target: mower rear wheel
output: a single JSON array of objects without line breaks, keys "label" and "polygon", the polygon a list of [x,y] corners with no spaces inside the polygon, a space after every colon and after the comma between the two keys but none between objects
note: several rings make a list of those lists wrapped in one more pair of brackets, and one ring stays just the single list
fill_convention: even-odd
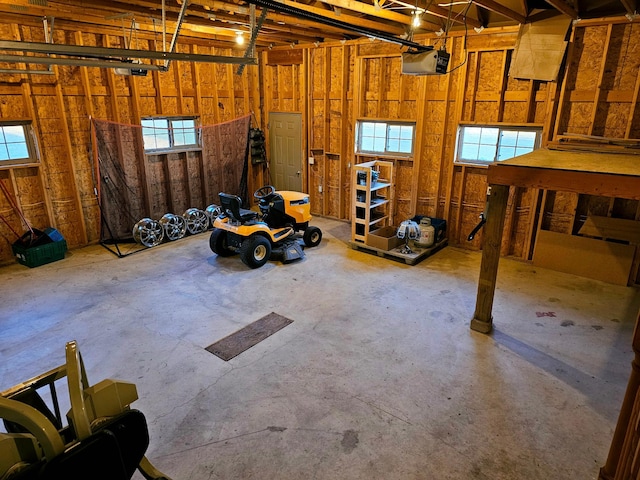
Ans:
[{"label": "mower rear wheel", "polygon": [[261,235],[254,235],[249,237],[246,241],[244,241],[240,250],[240,256],[243,262],[248,266],[253,269],[261,267],[269,260],[272,250],[270,241]]},{"label": "mower rear wheel", "polygon": [[311,226],[304,230],[303,239],[304,242],[307,247],[314,247],[318,245],[321,241],[322,237],[322,233],[319,227]]},{"label": "mower rear wheel", "polygon": [[211,250],[219,256],[224,257],[234,255],[235,251],[229,248],[227,242],[227,231],[217,228],[212,231],[209,242]]}]

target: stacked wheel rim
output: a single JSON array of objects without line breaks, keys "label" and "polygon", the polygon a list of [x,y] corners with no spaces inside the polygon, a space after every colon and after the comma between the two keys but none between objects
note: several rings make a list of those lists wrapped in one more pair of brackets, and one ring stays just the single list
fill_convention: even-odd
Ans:
[{"label": "stacked wheel rim", "polygon": [[213,204],[211,204],[206,208],[205,212],[209,219],[211,227],[212,227],[215,220],[222,212],[221,207],[217,205]]},{"label": "stacked wheel rim", "polygon": [[152,247],[161,243],[164,237],[164,228],[159,222],[149,218],[143,218],[134,225],[133,230],[133,237],[135,241],[147,247]]},{"label": "stacked wheel rim", "polygon": [[165,236],[168,240],[172,241],[177,240],[184,237],[186,233],[187,227],[187,223],[184,217],[178,215],[167,213],[158,221],[162,226],[164,230]]},{"label": "stacked wheel rim", "polygon": [[190,234],[196,234],[201,233],[207,230],[210,221],[209,218],[205,212],[199,209],[195,208],[188,208],[183,215],[186,221],[186,227]]}]

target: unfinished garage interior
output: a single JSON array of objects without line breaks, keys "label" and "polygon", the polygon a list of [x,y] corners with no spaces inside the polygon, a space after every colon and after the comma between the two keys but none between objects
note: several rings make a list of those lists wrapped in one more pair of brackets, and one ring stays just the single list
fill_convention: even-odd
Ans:
[{"label": "unfinished garage interior", "polygon": [[0,0],[0,417],[0,480],[57,478],[160,479],[640,479],[640,333],[635,327],[640,318],[640,25],[637,0],[299,0],[134,0],[130,1]]}]

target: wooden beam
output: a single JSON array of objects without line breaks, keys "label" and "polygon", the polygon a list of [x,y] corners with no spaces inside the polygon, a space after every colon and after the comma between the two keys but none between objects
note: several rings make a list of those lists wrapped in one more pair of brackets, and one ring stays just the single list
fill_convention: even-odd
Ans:
[{"label": "wooden beam", "polygon": [[[343,13],[339,14],[333,11],[320,8],[289,0],[280,0],[277,2],[284,5],[293,7],[331,19],[357,24],[363,27],[382,31],[396,35],[400,35],[405,32],[402,28]],[[319,28],[321,32],[328,28],[331,32],[335,27],[321,25],[312,21],[295,17],[295,23],[303,26]],[[268,17],[274,22],[284,22],[288,25],[292,25],[292,17],[287,15],[280,14],[269,11]],[[411,24],[411,17],[394,12],[393,18],[388,19],[400,23]],[[194,0],[197,4],[221,3],[223,2],[213,2],[206,0]],[[372,7],[372,10],[379,11]]]},{"label": "wooden beam", "polygon": [[499,90],[498,113],[498,122],[501,123],[503,122],[504,114],[505,96],[505,92],[507,88],[508,80],[508,67],[512,50],[505,49],[503,52],[503,56],[501,68],[502,68],[502,74],[500,82]]},{"label": "wooden beam", "polygon": [[323,204],[322,213],[326,216],[329,211],[330,183],[329,179],[330,171],[329,165],[330,161],[329,157],[327,153],[331,151],[330,146],[331,131],[330,127],[331,115],[330,102],[331,80],[331,48],[324,48],[324,60],[323,65],[324,73],[323,77],[324,81],[323,89],[324,97],[323,107],[324,111],[323,147],[325,154],[324,156],[322,178],[323,196]]},{"label": "wooden beam", "polygon": [[492,308],[493,304],[503,232],[506,208],[509,195],[509,185],[492,185],[486,214],[487,218],[484,228],[482,243],[482,255],[475,312],[470,325],[470,329],[483,333],[490,333],[493,328]]},{"label": "wooden beam", "polygon": [[[566,67],[564,73],[558,101],[553,103],[551,107],[551,112],[547,111],[552,115],[547,115],[545,123],[549,122],[549,127],[553,126],[553,134],[551,138],[546,137],[543,143],[545,146],[548,141],[553,140],[560,134],[567,133],[565,132],[560,132],[560,121],[563,117],[563,111],[565,107],[565,98],[568,94],[568,89],[567,84],[572,73],[572,63],[574,51],[576,28],[574,27],[571,32],[565,63]],[[549,82],[552,86],[555,85],[557,89],[557,82]],[[547,130],[543,130],[550,133],[551,129]],[[550,124],[555,120],[555,125]]]},{"label": "wooden beam", "polygon": [[[319,0],[323,3],[342,9],[349,10],[354,12],[392,21],[407,25],[411,25],[413,20],[411,15],[407,15],[382,8],[378,8],[373,5],[353,0]],[[302,9],[307,10],[305,5],[297,2],[293,2],[289,0],[276,0],[286,5],[295,6]],[[337,16],[344,21],[350,21],[346,19],[351,15],[345,15],[341,14]],[[322,11],[325,16],[327,11],[320,9],[316,9]]]},{"label": "wooden beam", "polygon": [[607,33],[604,45],[599,72],[597,87],[593,100],[593,106],[588,133],[588,135],[594,135],[594,127],[598,111],[598,107],[604,94],[604,90],[602,84],[605,76],[605,72],[608,56],[610,43],[612,34],[613,24],[608,24]]},{"label": "wooden beam", "polygon": [[630,108],[625,131],[625,138],[627,139],[631,138],[631,133],[634,122],[635,115],[638,109],[638,101],[640,97],[640,73],[636,78],[633,94],[632,102]]},{"label": "wooden beam", "polygon": [[[49,173],[49,169],[47,163],[42,161],[43,153],[44,152],[40,151],[40,161],[38,164],[38,175],[39,185],[44,199],[49,226],[57,228],[57,220],[54,214],[52,201],[49,194],[51,190],[48,183]],[[21,91],[23,103],[28,117],[31,121],[31,127],[36,138],[41,139],[39,121],[34,106],[35,97],[33,95],[30,79],[25,73],[21,77]],[[11,30],[16,40],[21,40],[21,35],[18,25],[13,25]],[[23,64],[18,64],[18,68],[23,69],[27,66]]]},{"label": "wooden beam", "polygon": [[[441,18],[462,24],[466,24],[473,27],[478,27],[482,26],[481,22],[472,18],[456,15],[452,17],[451,13],[448,9],[435,5],[429,5],[426,9],[418,7],[419,11]],[[360,8],[364,5],[366,11],[361,12],[380,17],[382,11],[393,13],[389,10],[381,9],[383,10],[377,9],[373,5],[374,13],[367,13],[371,11],[371,5],[366,4],[353,0],[320,0],[326,3],[335,4],[334,2],[344,2],[344,6],[342,8],[352,9],[349,5],[355,4],[356,8]],[[406,8],[416,10],[416,5],[409,2],[405,2],[401,0],[392,0],[389,6],[400,5]],[[411,20],[412,20],[412,16],[408,16]]]},{"label": "wooden beam", "polygon": [[510,19],[516,21],[521,24],[524,24],[526,20],[525,16],[513,10],[508,8],[494,0],[473,0],[473,3],[493,12],[494,12]]},{"label": "wooden beam", "polygon": [[[453,168],[453,164],[452,159],[445,157],[446,147],[446,140],[447,122],[450,121],[450,111],[451,107],[450,94],[452,87],[454,75],[449,73],[444,98],[445,103],[444,118],[440,132],[441,138],[439,144],[438,153],[439,165],[435,195],[434,209],[432,213],[434,217],[438,217],[438,211],[440,200],[440,191],[446,176],[445,172]],[[467,54],[463,47],[460,50],[460,60],[456,63],[461,66],[465,61]],[[466,78],[466,69],[457,74],[462,78]],[[452,39],[452,52],[455,51],[455,47],[456,39]],[[455,120],[459,122],[460,116],[456,110]],[[455,151],[455,145],[453,145],[452,151]],[[465,89],[458,87],[459,91]]]},{"label": "wooden beam", "polygon": [[346,190],[351,187],[349,180],[348,182],[349,173],[346,167],[346,152],[353,151],[353,145],[348,145],[348,127],[349,123],[346,118],[348,99],[349,60],[349,47],[345,45],[340,47],[341,53],[341,124],[340,150],[341,154],[340,160],[339,187],[339,213],[338,218],[342,218],[349,215],[345,211],[348,200]]},{"label": "wooden beam", "polygon": [[620,0],[620,1],[627,11],[628,14],[633,15],[637,14],[638,10],[638,0]]},{"label": "wooden beam", "polygon": [[546,2],[552,6],[561,13],[570,17],[574,20],[578,18],[578,14],[576,10],[565,2],[564,0],[546,0]]},{"label": "wooden beam", "polygon": [[640,311],[634,327],[632,342],[632,347],[634,354],[631,364],[632,368],[614,432],[606,462],[599,472],[599,480],[611,480],[615,478],[621,478],[623,474],[622,469],[619,465],[625,465],[619,460],[626,443],[633,444],[630,438],[627,438],[627,433],[633,423],[634,413],[638,391],[640,390]]},{"label": "wooden beam", "polygon": [[489,165],[488,180],[490,184],[511,185],[526,187],[543,188],[568,192],[640,200],[640,177],[629,175],[619,175],[608,173],[602,173],[544,168],[532,168],[498,163]]}]

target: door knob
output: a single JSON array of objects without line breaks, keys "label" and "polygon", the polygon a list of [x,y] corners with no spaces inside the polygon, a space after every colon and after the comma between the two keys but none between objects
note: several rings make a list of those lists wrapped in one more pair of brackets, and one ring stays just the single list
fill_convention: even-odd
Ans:
[{"label": "door knob", "polygon": [[297,172],[297,176],[300,176],[301,173],[299,169]]}]

